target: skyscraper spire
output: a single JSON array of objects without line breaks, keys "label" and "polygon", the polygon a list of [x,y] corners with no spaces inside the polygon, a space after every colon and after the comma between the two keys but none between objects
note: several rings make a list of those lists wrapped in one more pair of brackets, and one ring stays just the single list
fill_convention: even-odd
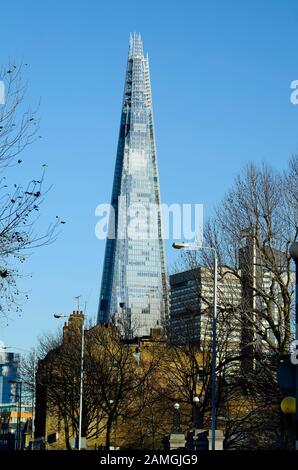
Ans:
[{"label": "skyscraper spire", "polygon": [[129,59],[131,59],[133,51],[133,38],[132,33],[130,33],[129,42],[128,58]]},{"label": "skyscraper spire", "polygon": [[112,319],[121,326],[126,336],[138,336],[150,334],[151,327],[162,326],[168,313],[167,280],[164,249],[162,237],[159,180],[157,166],[148,57],[144,57],[142,40],[139,32],[130,37],[119,137],[111,204],[113,209],[110,219],[110,234],[114,233],[115,237],[107,238],[98,315],[98,322],[108,322]]},{"label": "skyscraper spire", "polygon": [[140,33],[134,33],[133,52],[133,56],[136,57],[143,57],[143,46],[142,42],[141,35]]}]

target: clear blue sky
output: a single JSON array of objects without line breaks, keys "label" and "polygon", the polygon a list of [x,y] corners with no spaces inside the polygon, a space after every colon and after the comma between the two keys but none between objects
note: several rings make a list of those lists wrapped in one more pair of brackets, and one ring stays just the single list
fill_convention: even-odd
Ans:
[{"label": "clear blue sky", "polygon": [[[168,203],[204,203],[205,215],[210,214],[232,182],[235,175],[248,160],[269,162],[277,168],[285,167],[290,156],[298,151],[298,107],[290,103],[290,82],[298,78],[298,5],[296,0],[196,0],[183,2],[170,0],[144,2],[136,1],[65,0],[61,1],[11,0],[1,4],[1,24],[0,31],[1,61],[4,65],[9,59],[28,63],[27,76],[30,88],[28,103],[34,105],[41,97],[41,139],[24,153],[17,179],[31,179],[38,175],[41,163],[48,162],[47,182],[54,185],[44,205],[40,226],[54,219],[57,213],[67,221],[56,243],[35,252],[22,268],[28,275],[21,282],[21,287],[29,292],[29,300],[24,306],[22,316],[13,315],[6,328],[1,324],[0,341],[27,348],[34,344],[39,333],[56,330],[57,322],[51,317],[54,312],[69,312],[75,308],[74,296],[82,293],[90,317],[95,318],[99,293],[105,242],[96,239],[94,232],[96,220],[94,213],[97,204],[110,201],[129,35],[129,31],[140,31],[150,59],[162,201]],[[174,261],[168,248],[169,265]]]}]

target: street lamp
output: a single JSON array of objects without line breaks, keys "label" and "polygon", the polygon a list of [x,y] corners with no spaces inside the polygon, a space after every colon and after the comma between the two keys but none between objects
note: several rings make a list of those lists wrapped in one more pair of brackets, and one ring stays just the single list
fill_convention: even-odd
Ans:
[{"label": "street lamp", "polygon": [[201,421],[201,417],[199,407],[200,400],[199,397],[195,396],[193,399],[193,408],[192,406],[193,412],[193,425],[194,429],[200,429],[202,425]]},{"label": "street lamp", "polygon": [[[83,397],[83,391],[84,369],[84,326],[85,316],[83,315],[82,329],[81,334],[81,348],[80,369],[80,390],[79,411],[79,423],[78,450],[81,450],[82,432],[82,419]],[[53,314],[54,318],[58,319],[63,318],[69,318],[70,316],[71,315],[59,314]]]},{"label": "street lamp", "polygon": [[[109,399],[108,401],[109,405],[108,404],[109,416],[111,413],[112,418],[111,419],[111,423],[109,441],[109,446],[105,449],[109,451],[112,446],[111,447],[112,439],[112,435],[113,437],[113,447],[115,451],[116,445],[116,417],[114,420],[114,401],[113,399]],[[107,427],[106,434],[108,433],[108,429]]]},{"label": "street lamp", "polygon": [[175,403],[174,406],[173,425],[173,433],[181,433],[181,424],[180,409],[180,405],[179,403]]},{"label": "street lamp", "polygon": [[34,450],[35,429],[35,390],[36,370],[36,354],[34,350],[29,350],[19,347],[17,347],[9,345],[5,345],[1,346],[2,351],[3,350],[12,349],[23,351],[30,354],[32,353],[33,361],[33,374],[32,395],[32,425],[31,432],[32,450]]},{"label": "street lamp", "polygon": [[199,250],[209,250],[213,252],[213,262],[214,260],[213,268],[214,272],[213,285],[213,304],[212,327],[212,374],[211,397],[211,403],[212,425],[212,450],[215,450],[215,441],[216,419],[216,340],[216,328],[217,306],[217,276],[218,262],[216,249],[212,247],[204,246],[194,243],[173,242],[172,247],[176,249]]}]

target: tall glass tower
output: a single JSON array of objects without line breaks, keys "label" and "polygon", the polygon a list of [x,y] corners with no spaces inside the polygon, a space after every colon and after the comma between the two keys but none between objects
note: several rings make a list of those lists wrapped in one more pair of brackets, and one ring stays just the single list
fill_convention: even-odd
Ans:
[{"label": "tall glass tower", "polygon": [[98,314],[98,323],[113,321],[122,327],[125,336],[141,336],[150,334],[150,329],[159,326],[163,327],[167,319],[168,313],[167,277],[162,231],[159,180],[157,165],[148,57],[144,57],[141,35],[135,33],[130,39],[119,136],[112,194],[108,236],[106,246]]}]

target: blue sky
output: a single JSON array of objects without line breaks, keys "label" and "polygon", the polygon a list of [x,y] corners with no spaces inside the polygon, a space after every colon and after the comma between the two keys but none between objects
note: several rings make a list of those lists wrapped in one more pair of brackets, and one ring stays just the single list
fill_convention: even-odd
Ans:
[{"label": "blue sky", "polygon": [[[104,242],[96,239],[94,232],[96,221],[94,213],[96,205],[110,200],[118,133],[129,31],[141,31],[145,50],[149,52],[162,199],[166,203],[203,203],[206,217],[220,200],[238,172],[248,161],[267,162],[280,169],[284,168],[291,155],[298,152],[298,107],[290,103],[290,82],[298,78],[298,3],[294,0],[211,0],[130,2],[89,0],[11,1],[1,5],[0,49],[2,65],[10,60],[28,63],[26,74],[29,83],[28,104],[35,105],[41,97],[41,139],[23,154],[23,165],[18,167],[14,176],[19,181],[39,176],[42,163],[48,163],[47,182],[54,185],[46,199],[39,224],[41,229],[58,214],[67,221],[55,244],[37,250],[22,268],[25,276],[19,285],[30,294],[20,318],[13,313],[7,327],[0,325],[0,338],[4,343],[27,348],[35,344],[38,334],[57,329],[57,321],[51,316],[55,312],[69,313],[75,306],[74,296],[81,293],[89,317],[95,318],[100,287]],[[169,266],[174,262],[174,255],[168,246]]]}]

